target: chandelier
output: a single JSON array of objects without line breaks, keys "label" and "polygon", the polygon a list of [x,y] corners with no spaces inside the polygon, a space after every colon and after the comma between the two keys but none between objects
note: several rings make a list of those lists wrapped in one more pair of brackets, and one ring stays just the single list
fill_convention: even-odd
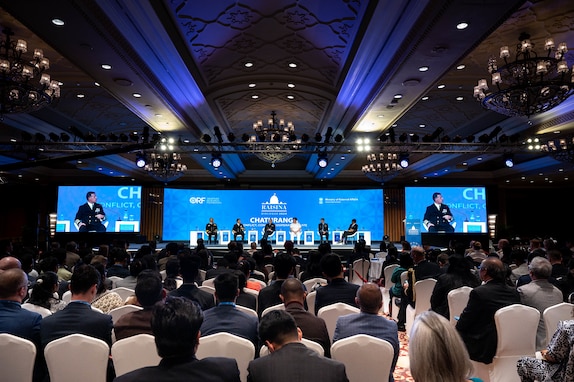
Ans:
[{"label": "chandelier", "polygon": [[495,57],[489,58],[488,69],[492,77],[492,85],[497,87],[490,93],[486,79],[479,80],[478,85],[474,87],[474,97],[482,103],[483,107],[508,116],[529,116],[547,111],[560,104],[574,93],[574,76],[570,70],[564,57],[567,51],[566,43],[560,43],[556,49],[552,38],[546,38],[544,48],[547,55],[539,56],[533,49],[529,34],[522,33],[519,38],[520,42],[517,46],[514,61],[509,62],[510,52],[508,46],[501,46],[500,51],[500,56],[504,61],[504,65],[499,68]]},{"label": "chandelier", "polygon": [[[533,149],[539,149],[548,152],[550,156],[559,161],[571,163],[574,163],[574,138],[570,137],[569,138],[565,138],[550,140],[544,145],[544,143],[537,147],[536,145],[528,146],[529,150],[533,146]],[[535,142],[538,142],[537,138]]]},{"label": "chandelier", "polygon": [[175,180],[182,176],[187,169],[187,166],[181,162],[181,158],[180,154],[175,152],[174,139],[172,138],[161,138],[152,151],[147,157],[137,159],[145,161],[137,165],[142,167],[153,177],[160,181],[167,182]]},{"label": "chandelier", "polygon": [[[252,124],[255,135],[250,139],[254,142],[262,142],[262,144],[255,146],[254,154],[260,159],[271,164],[274,168],[276,163],[283,162],[295,156],[295,154],[290,148],[296,149],[299,142],[295,134],[295,129],[292,122],[285,123],[284,119],[276,119],[276,111],[271,111],[271,118],[268,119],[267,124],[263,124],[262,119]],[[289,147],[291,142],[295,143],[294,147]]]},{"label": "chandelier", "polygon": [[50,75],[44,72],[49,68],[49,60],[43,56],[43,49],[35,49],[33,55],[28,58],[23,57],[27,50],[27,41],[20,39],[12,41],[11,37],[14,33],[8,27],[2,30],[4,37],[0,37],[0,115],[11,113],[31,112],[47,105],[60,96],[60,89],[58,81],[51,80]]},{"label": "chandelier", "polygon": [[370,153],[366,158],[368,163],[362,166],[362,172],[371,180],[383,183],[385,179],[403,169],[399,163],[399,158],[397,153]]}]

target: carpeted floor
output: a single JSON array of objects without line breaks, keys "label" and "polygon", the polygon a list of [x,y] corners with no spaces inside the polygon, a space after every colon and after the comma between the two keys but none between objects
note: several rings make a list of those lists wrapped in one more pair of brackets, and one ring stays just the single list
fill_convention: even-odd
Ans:
[{"label": "carpeted floor", "polygon": [[394,378],[396,382],[412,382],[414,381],[409,371],[408,345],[408,335],[404,332],[399,332],[400,349],[399,356],[394,372]]}]

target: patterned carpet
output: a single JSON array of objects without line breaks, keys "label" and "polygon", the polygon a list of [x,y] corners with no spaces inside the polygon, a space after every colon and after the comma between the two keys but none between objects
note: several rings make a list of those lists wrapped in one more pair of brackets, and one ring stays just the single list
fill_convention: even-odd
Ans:
[{"label": "patterned carpet", "polygon": [[394,372],[394,378],[396,382],[412,382],[414,381],[409,371],[408,345],[408,335],[404,332],[399,332],[400,349],[399,356]]}]

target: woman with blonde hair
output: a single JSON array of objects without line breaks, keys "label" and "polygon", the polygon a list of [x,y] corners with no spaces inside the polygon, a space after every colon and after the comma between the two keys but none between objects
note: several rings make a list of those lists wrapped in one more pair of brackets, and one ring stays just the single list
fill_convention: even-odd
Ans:
[{"label": "woman with blonde hair", "polygon": [[457,331],[446,318],[433,311],[425,311],[417,316],[412,327],[409,338],[409,351],[410,371],[415,381],[434,382],[464,382],[468,381],[483,382],[480,378],[472,377],[473,369],[466,347]]}]

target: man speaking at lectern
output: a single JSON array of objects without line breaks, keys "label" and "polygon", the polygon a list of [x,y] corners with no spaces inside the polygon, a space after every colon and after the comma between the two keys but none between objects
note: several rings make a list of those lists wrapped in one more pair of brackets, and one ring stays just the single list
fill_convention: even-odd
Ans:
[{"label": "man speaking at lectern", "polygon": [[429,233],[445,232],[450,233],[454,232],[454,227],[450,224],[455,220],[447,204],[443,204],[443,197],[441,193],[435,192],[432,196],[434,202],[426,208],[423,220],[423,224]]}]

